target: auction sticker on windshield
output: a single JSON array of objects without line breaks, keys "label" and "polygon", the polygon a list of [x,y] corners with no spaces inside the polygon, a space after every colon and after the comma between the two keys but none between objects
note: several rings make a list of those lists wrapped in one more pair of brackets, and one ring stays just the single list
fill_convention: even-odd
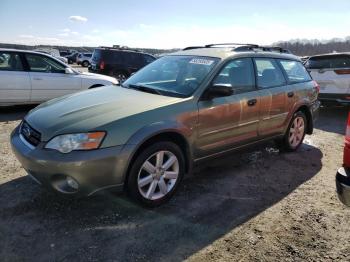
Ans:
[{"label": "auction sticker on windshield", "polygon": [[195,64],[207,65],[209,66],[213,64],[214,62],[213,60],[207,59],[198,58],[194,58],[188,63]]}]

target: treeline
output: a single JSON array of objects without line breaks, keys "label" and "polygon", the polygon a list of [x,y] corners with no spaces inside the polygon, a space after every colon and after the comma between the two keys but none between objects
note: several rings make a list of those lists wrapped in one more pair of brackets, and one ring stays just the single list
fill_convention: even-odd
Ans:
[{"label": "treeline", "polygon": [[295,40],[283,42],[273,44],[280,46],[289,50],[294,54],[301,56],[307,56],[327,53],[340,52],[350,52],[350,39],[349,37],[345,39],[334,39],[329,41],[323,42],[316,40]]}]

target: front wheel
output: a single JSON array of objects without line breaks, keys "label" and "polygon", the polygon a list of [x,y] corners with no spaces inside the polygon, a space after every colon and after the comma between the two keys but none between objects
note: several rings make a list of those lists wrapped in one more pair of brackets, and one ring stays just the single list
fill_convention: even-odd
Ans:
[{"label": "front wheel", "polygon": [[123,72],[117,71],[119,72],[116,72],[112,75],[121,83],[122,83],[129,77]]},{"label": "front wheel", "polygon": [[152,207],[158,206],[168,201],[172,197],[179,185],[184,175],[185,169],[185,163],[184,156],[180,148],[175,144],[171,142],[159,142],[150,146],[140,153],[132,164],[127,181],[127,190],[130,196],[145,206]]},{"label": "front wheel", "polygon": [[303,142],[306,133],[307,121],[305,114],[300,111],[295,113],[289,125],[286,133],[283,139],[282,144],[283,148],[287,150],[288,151],[294,151],[298,149],[301,145]]}]

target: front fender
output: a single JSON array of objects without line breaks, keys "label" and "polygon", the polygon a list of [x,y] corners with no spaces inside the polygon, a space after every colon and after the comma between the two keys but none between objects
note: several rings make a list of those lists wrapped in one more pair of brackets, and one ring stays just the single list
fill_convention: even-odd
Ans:
[{"label": "front fender", "polygon": [[123,179],[125,180],[127,173],[129,167],[133,158],[140,147],[147,141],[153,137],[161,134],[170,133],[175,133],[182,136],[188,145],[187,156],[190,170],[192,166],[192,146],[194,134],[194,128],[185,125],[175,121],[163,121],[161,122],[157,122],[143,127],[133,134],[124,146],[122,150],[122,154],[127,157],[127,162],[125,166],[126,167],[123,173]]}]

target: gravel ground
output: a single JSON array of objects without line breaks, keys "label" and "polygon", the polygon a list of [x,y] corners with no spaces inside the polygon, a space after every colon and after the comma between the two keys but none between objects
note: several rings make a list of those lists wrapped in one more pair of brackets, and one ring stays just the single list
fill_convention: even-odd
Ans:
[{"label": "gravel ground", "polygon": [[335,191],[334,175],[342,162],[342,152],[347,108],[323,108],[314,135],[307,137],[302,147],[295,153],[281,153],[270,143],[240,154],[235,154],[208,162],[205,166],[196,169],[194,175],[186,179],[174,199],[166,205],[156,209],[145,209],[129,201],[126,197],[107,194],[79,200],[62,199],[47,192],[28,178],[10,150],[9,134],[30,107],[15,107],[0,110],[0,261],[179,261],[187,259],[193,261],[350,261],[350,209],[345,208],[338,200]]}]

